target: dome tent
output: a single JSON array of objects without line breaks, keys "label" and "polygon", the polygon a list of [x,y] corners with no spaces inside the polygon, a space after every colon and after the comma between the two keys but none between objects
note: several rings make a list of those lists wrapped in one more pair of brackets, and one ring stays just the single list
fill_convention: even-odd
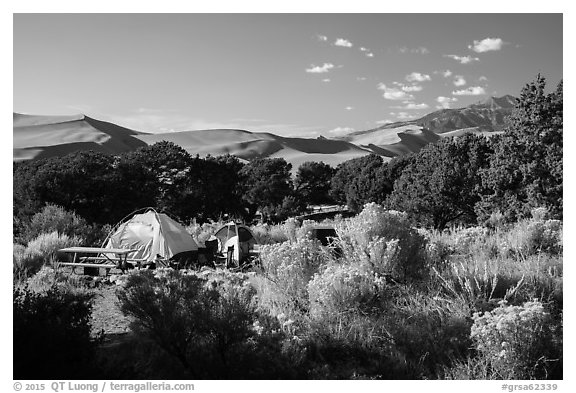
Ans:
[{"label": "dome tent", "polygon": [[219,258],[226,258],[226,265],[233,265],[238,266],[249,257],[254,250],[254,247],[257,243],[251,231],[247,226],[233,222],[231,222],[222,226],[206,243],[213,241],[216,242],[216,253]]},{"label": "dome tent", "polygon": [[105,242],[105,248],[124,248],[138,250],[130,254],[130,258],[148,261],[154,261],[158,255],[165,259],[170,259],[179,254],[184,253],[197,252],[198,247],[196,242],[183,226],[165,214],[156,212],[154,209],[149,209],[143,213],[135,214],[126,221],[120,223],[110,234]]}]

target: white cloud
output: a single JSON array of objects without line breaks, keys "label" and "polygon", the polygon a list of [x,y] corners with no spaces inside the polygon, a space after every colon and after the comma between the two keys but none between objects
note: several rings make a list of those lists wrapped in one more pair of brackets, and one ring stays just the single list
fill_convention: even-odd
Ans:
[{"label": "white cloud", "polygon": [[390,112],[390,116],[391,115],[395,116],[397,120],[408,120],[413,118],[413,115],[408,113],[409,112],[400,112],[396,113],[394,112]]},{"label": "white cloud", "polygon": [[359,81],[365,81],[368,79],[365,77],[357,77],[356,80]]},{"label": "white cloud", "polygon": [[329,72],[329,70],[335,67],[332,63],[325,63],[321,66],[319,66],[311,65],[311,68],[306,69],[306,72],[309,73],[324,73]]},{"label": "white cloud", "polygon": [[364,52],[368,51],[368,48],[364,47],[360,47],[359,50]]},{"label": "white cloud", "polygon": [[350,106],[348,106],[344,108],[345,110],[350,111],[354,109],[354,107]]},{"label": "white cloud", "polygon": [[407,101],[404,102],[405,106],[393,106],[392,108],[398,109],[409,110],[420,110],[429,108],[429,106],[425,103],[418,104]]},{"label": "white cloud", "polygon": [[331,81],[331,79],[330,78],[329,78],[322,79],[322,82],[326,82],[327,83]]},{"label": "white cloud", "polygon": [[478,53],[481,53],[489,51],[496,51],[501,50],[502,46],[504,45],[504,41],[500,38],[486,38],[480,41],[474,40],[474,44],[468,46],[468,48]]},{"label": "white cloud", "polygon": [[328,37],[324,35],[317,35],[317,39],[320,41],[327,41]]},{"label": "white cloud", "polygon": [[414,97],[406,92],[400,89],[388,87],[385,84],[381,83],[378,85],[378,89],[384,91],[383,97],[386,99],[391,100],[410,100],[414,99]]},{"label": "white cloud", "polygon": [[444,57],[452,58],[453,59],[460,62],[462,64],[467,64],[471,63],[475,61],[479,61],[479,58],[477,58],[469,56],[465,56],[449,55],[444,55]]},{"label": "white cloud", "polygon": [[405,79],[409,82],[418,82],[429,81],[432,79],[429,75],[416,72],[412,72],[411,74],[406,75]]},{"label": "white cloud", "polygon": [[448,70],[446,70],[442,72],[442,75],[446,78],[450,77],[452,75],[452,71]]},{"label": "white cloud", "polygon": [[338,136],[348,134],[355,131],[355,129],[351,127],[337,127],[333,129],[328,131],[329,134]]},{"label": "white cloud", "polygon": [[404,109],[411,110],[417,110],[426,109],[430,107],[425,103],[416,104],[414,103],[408,103],[405,107]]},{"label": "white cloud", "polygon": [[353,45],[351,41],[341,38],[337,38],[334,44],[335,46],[348,47],[352,47]]},{"label": "white cloud", "polygon": [[406,85],[402,85],[402,90],[406,92],[416,92],[424,90],[422,89],[424,88],[420,85],[409,85],[411,86]]},{"label": "white cloud", "polygon": [[446,109],[450,108],[451,103],[457,102],[458,100],[457,98],[453,98],[449,97],[440,96],[436,98],[436,101],[440,104],[436,107],[439,109]]},{"label": "white cloud", "polygon": [[430,52],[427,48],[423,47],[413,48],[401,47],[399,50],[399,51],[404,54],[406,53],[419,54],[423,55],[431,53]]},{"label": "white cloud", "polygon": [[382,119],[384,120],[380,120],[376,121],[376,124],[382,125],[387,124],[393,123],[393,121],[388,119]]},{"label": "white cloud", "polygon": [[466,85],[467,82],[466,81],[462,75],[455,75],[454,80],[453,82],[456,87],[457,85],[457,87]]},{"label": "white cloud", "polygon": [[365,54],[367,55],[365,56],[370,57],[374,57],[374,54],[371,52],[369,52]]},{"label": "white cloud", "polygon": [[477,86],[472,86],[468,88],[463,90],[461,90],[453,91],[452,94],[458,96],[469,96],[482,95],[486,94],[485,90],[483,87]]},{"label": "white cloud", "polygon": [[485,76],[480,76],[478,80],[481,81],[488,81],[488,78]]}]

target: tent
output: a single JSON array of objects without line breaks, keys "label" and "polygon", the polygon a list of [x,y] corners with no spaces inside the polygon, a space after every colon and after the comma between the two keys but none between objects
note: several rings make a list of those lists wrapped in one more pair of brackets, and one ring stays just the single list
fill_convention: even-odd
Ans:
[{"label": "tent", "polygon": [[206,243],[207,244],[212,241],[217,242],[216,253],[226,258],[226,263],[238,266],[245,260],[247,259],[254,250],[254,247],[257,242],[249,228],[247,226],[231,222],[221,227]]},{"label": "tent", "polygon": [[134,253],[130,254],[130,258],[141,259],[152,262],[156,259],[158,255],[165,259],[170,259],[179,254],[184,253],[197,252],[198,247],[196,242],[183,226],[172,219],[167,215],[163,213],[159,213],[152,209],[140,214],[135,214],[128,220],[121,223],[114,232],[110,234],[104,248],[126,248],[138,250]]}]

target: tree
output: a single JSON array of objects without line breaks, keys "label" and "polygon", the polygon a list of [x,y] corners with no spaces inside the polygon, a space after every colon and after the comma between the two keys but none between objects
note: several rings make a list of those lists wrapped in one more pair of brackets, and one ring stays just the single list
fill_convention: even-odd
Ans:
[{"label": "tree", "polygon": [[337,201],[341,203],[346,203],[350,209],[356,212],[361,211],[364,205],[371,202],[382,204],[393,189],[394,183],[400,176],[405,167],[414,159],[412,154],[394,158],[388,162],[384,162],[381,156],[372,154],[366,156],[346,161],[338,166],[331,181],[330,196]]},{"label": "tree", "polygon": [[309,161],[303,163],[298,169],[295,180],[295,190],[299,197],[307,204],[316,204],[331,203],[332,201],[328,194],[330,187],[330,182],[335,170],[330,166],[322,162],[315,162]]},{"label": "tree", "polygon": [[428,145],[414,156],[413,160],[403,171],[399,179],[395,182],[393,191],[385,203],[391,208],[407,212],[414,221],[421,224],[432,226],[436,229],[444,229],[447,224],[456,220],[466,223],[476,223],[475,205],[479,201],[478,188],[481,183],[479,171],[488,165],[488,157],[491,152],[488,141],[485,137],[466,134],[459,137],[442,139],[439,143]]},{"label": "tree", "polygon": [[516,106],[501,137],[494,139],[494,153],[491,157],[489,167],[482,171],[482,199],[477,208],[477,212],[484,219],[495,211],[500,211],[509,221],[529,216],[531,209],[545,205],[554,217],[562,218],[563,170],[562,166],[563,142],[563,85],[561,81],[555,91],[549,94],[545,93],[546,81],[542,76],[538,75],[535,81],[528,84],[523,88]]},{"label": "tree", "polygon": [[378,177],[378,173],[383,164],[382,156],[371,154],[366,156],[349,160],[341,164],[337,167],[336,172],[332,179],[330,194],[335,200],[341,203],[346,203],[351,210],[357,212],[361,211],[365,203],[372,202],[378,203],[382,198],[383,192],[382,183]]},{"label": "tree", "polygon": [[[13,181],[26,183],[18,185],[19,190],[15,195],[30,199],[23,204],[39,211],[45,203],[53,203],[75,212],[91,223],[108,223],[110,219],[114,217],[116,197],[111,191],[121,186],[114,174],[114,157],[103,153],[91,151],[83,151],[60,157],[55,157],[29,164],[28,169],[36,169],[35,174],[21,166]],[[30,192],[28,196],[23,196],[23,192]]]},{"label": "tree", "polygon": [[190,173],[195,163],[189,153],[181,147],[171,142],[162,141],[126,154],[123,158],[123,162],[144,168],[153,178],[153,182],[148,183],[145,192],[152,192],[155,200],[152,207],[170,214],[182,221],[190,220],[194,215],[194,208],[198,205],[194,189],[191,185]]},{"label": "tree", "polygon": [[251,215],[255,214],[256,209],[260,209],[264,214],[265,210],[269,211],[274,208],[282,205],[285,197],[293,195],[293,188],[290,171],[292,166],[282,158],[258,158],[253,160],[242,168],[240,172],[243,180],[244,188],[244,193],[243,198],[249,207]]},{"label": "tree", "polygon": [[225,215],[236,217],[242,217],[246,216],[242,194],[240,172],[244,165],[237,157],[229,155],[215,157],[209,156],[204,159],[195,158],[196,165],[189,175],[195,179],[192,188],[196,190],[195,199],[197,203],[196,219],[200,222],[205,221],[210,218],[217,219]]}]

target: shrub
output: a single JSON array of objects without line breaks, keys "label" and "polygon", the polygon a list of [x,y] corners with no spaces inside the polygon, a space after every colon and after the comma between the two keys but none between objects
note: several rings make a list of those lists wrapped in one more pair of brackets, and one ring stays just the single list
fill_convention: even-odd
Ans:
[{"label": "shrub", "polygon": [[282,376],[289,372],[286,364],[279,365],[283,360],[279,343],[275,338],[272,320],[258,314],[254,300],[255,291],[246,274],[213,271],[209,269],[199,273],[176,271],[169,269],[159,269],[155,271],[140,271],[129,274],[125,284],[118,294],[123,313],[135,317],[133,328],[141,338],[150,340],[158,346],[185,370],[184,376],[194,378],[247,378],[271,375]]},{"label": "shrub", "polygon": [[272,244],[273,242],[271,239],[269,232],[271,227],[267,224],[256,224],[258,225],[254,225],[250,228],[257,243],[263,245],[268,244]]},{"label": "shrub", "polygon": [[286,230],[285,224],[281,224],[271,225],[266,223],[260,224],[252,225],[251,230],[258,244],[264,245],[280,243],[290,240]]},{"label": "shrub", "polygon": [[63,207],[51,204],[47,204],[41,211],[32,216],[30,223],[27,224],[23,234],[20,236],[20,241],[24,243],[28,243],[42,234],[55,232],[72,237],[76,237],[80,238],[82,243],[91,246],[100,246],[104,239],[111,229],[109,225],[101,226],[88,224],[85,219],[72,212],[66,211]]},{"label": "shrub", "polygon": [[342,251],[344,258],[349,261],[364,261],[374,266],[380,274],[389,274],[397,280],[403,280],[423,277],[426,269],[425,238],[415,230],[411,228],[406,215],[395,211],[387,211],[375,203],[368,203],[358,216],[335,223],[338,236],[337,245]]},{"label": "shrub", "polygon": [[456,231],[453,237],[454,246],[455,252],[462,254],[470,254],[473,248],[477,242],[481,242],[483,240],[489,235],[489,231],[487,228],[479,227],[469,227]]},{"label": "shrub", "polygon": [[91,294],[76,294],[54,287],[44,292],[38,293],[26,288],[14,288],[13,293],[13,312],[14,320],[13,331],[14,359],[14,379],[93,379],[98,373],[93,363],[95,346],[95,342],[90,336]]},{"label": "shrub", "polygon": [[218,230],[221,224],[215,222],[199,224],[194,221],[186,227],[187,232],[193,236],[198,243],[202,244],[207,240]]},{"label": "shrub", "polygon": [[79,294],[88,294],[92,293],[90,289],[97,285],[99,278],[95,279],[89,276],[81,276],[60,270],[56,270],[49,266],[42,266],[40,270],[26,281],[27,287],[32,291],[38,293],[46,293],[52,289],[56,288],[60,291],[68,293]]},{"label": "shrub", "polygon": [[459,359],[465,357],[468,353],[471,345],[470,332],[471,321],[469,317],[471,312],[469,305],[460,299],[452,299],[436,295],[431,291],[409,287],[405,288],[396,288],[385,311],[388,332],[392,335],[396,349],[403,354],[420,378],[430,378],[437,374],[443,365],[449,364],[453,359]]},{"label": "shrub", "polygon": [[521,306],[509,306],[506,301],[502,301],[498,307],[492,311],[483,314],[475,313],[473,317],[474,322],[470,333],[479,356],[489,363],[497,379],[537,379],[546,378],[559,359],[559,349],[561,345],[556,337],[562,336],[553,322],[550,315],[539,301],[526,302]]},{"label": "shrub", "polygon": [[349,264],[340,265],[336,264],[331,264],[320,274],[315,274],[313,279],[308,283],[308,290],[311,308],[310,313],[313,318],[322,318],[331,319],[345,313],[358,311],[361,306],[368,304],[378,295],[384,291],[385,287],[385,281],[383,277],[378,275],[369,265]]},{"label": "shrub", "polygon": [[282,225],[274,225],[269,227],[269,233],[270,239],[272,243],[280,243],[285,242],[289,240],[289,236],[286,232],[286,228]]},{"label": "shrub", "polygon": [[261,247],[261,253],[260,258],[263,271],[259,297],[262,303],[275,315],[283,312],[291,316],[308,311],[309,307],[307,284],[312,277],[327,260],[328,256],[317,241],[303,239],[292,243],[288,242]]},{"label": "shrub", "polygon": [[69,237],[68,235],[53,232],[41,235],[29,242],[28,246],[23,251],[21,246],[14,246],[14,265],[13,269],[15,278],[20,277],[25,277],[30,276],[37,272],[43,265],[52,263],[57,258],[59,249],[79,245],[81,239],[74,237]]},{"label": "shrub", "polygon": [[510,248],[510,251],[518,254],[524,257],[542,252],[547,252],[553,254],[560,254],[563,250],[562,238],[563,228],[562,221],[556,220],[537,220],[532,219],[518,222],[513,227],[507,234],[505,241]]}]

